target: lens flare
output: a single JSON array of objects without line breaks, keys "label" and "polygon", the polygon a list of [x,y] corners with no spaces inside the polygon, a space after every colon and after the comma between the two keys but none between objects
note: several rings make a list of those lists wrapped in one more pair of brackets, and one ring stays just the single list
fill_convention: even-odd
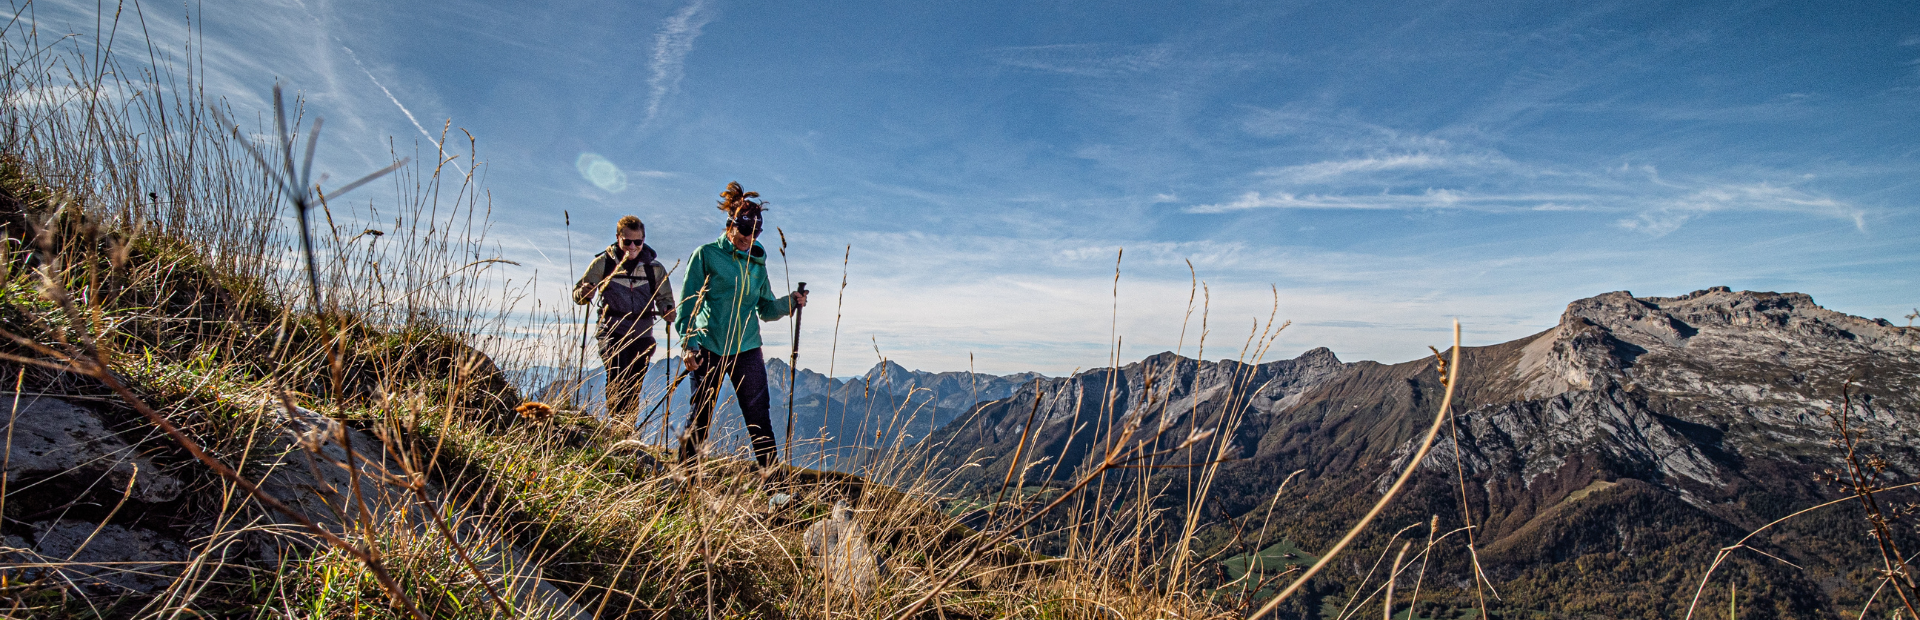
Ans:
[{"label": "lens flare", "polygon": [[584,178],[598,187],[610,193],[618,193],[624,191],[628,186],[626,174],[614,164],[602,156],[595,153],[587,152],[580,155],[576,161],[576,167]]}]

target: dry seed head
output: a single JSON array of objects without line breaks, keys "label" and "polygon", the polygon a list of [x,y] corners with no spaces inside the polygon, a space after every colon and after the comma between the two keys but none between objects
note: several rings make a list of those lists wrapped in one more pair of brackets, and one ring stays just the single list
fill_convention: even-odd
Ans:
[{"label": "dry seed head", "polygon": [[118,270],[124,267],[128,260],[132,249],[132,242],[123,238],[118,232],[108,235],[108,252],[111,265],[113,269]]},{"label": "dry seed head", "polygon": [[309,425],[295,434],[295,441],[304,449],[313,453],[319,453],[329,441],[337,441],[344,436],[342,426],[330,418],[317,415],[302,421]]},{"label": "dry seed head", "polygon": [[41,281],[40,286],[43,297],[48,300],[64,306],[70,302],[65,289],[53,276],[60,262],[57,258],[52,261],[41,265],[38,269]]},{"label": "dry seed head", "polygon": [[297,434],[297,441],[301,447],[309,452],[318,453],[323,448],[327,441],[327,433],[322,429],[316,428],[304,433]]},{"label": "dry seed head", "polygon": [[1184,449],[1203,441],[1210,437],[1215,433],[1215,429],[1209,428],[1204,430],[1196,429],[1190,433],[1189,437],[1182,441],[1176,449]]},{"label": "dry seed head", "polygon": [[529,401],[517,407],[515,411],[524,419],[532,423],[542,423],[552,418],[554,414],[553,408],[545,403],[534,401]]},{"label": "dry seed head", "polygon": [[1436,370],[1440,384],[1444,387],[1448,386],[1449,381],[1448,366],[1448,361],[1437,348],[1429,345],[1429,349],[1433,352],[1436,362]]}]

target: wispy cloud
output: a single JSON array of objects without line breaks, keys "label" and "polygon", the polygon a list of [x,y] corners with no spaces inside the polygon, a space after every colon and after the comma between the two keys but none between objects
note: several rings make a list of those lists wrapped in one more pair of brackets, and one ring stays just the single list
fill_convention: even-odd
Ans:
[{"label": "wispy cloud", "polygon": [[84,101],[88,99],[79,88],[69,85],[31,88],[12,93],[1,100],[7,107],[30,108],[48,108],[61,106],[77,101]]},{"label": "wispy cloud", "polygon": [[1662,237],[1675,231],[1695,217],[1696,213],[1666,209],[1659,209],[1640,212],[1631,217],[1618,220],[1617,225],[1627,230],[1646,234],[1653,237]]},{"label": "wispy cloud", "polygon": [[988,54],[999,64],[1023,69],[1088,77],[1109,77],[1140,73],[1161,69],[1169,64],[1172,54],[1169,46],[1159,45],[1126,48],[1102,44],[1059,44],[1051,45],[1011,47],[992,50]]},{"label": "wispy cloud", "polygon": [[1851,203],[1790,186],[1766,183],[1678,182],[1650,176],[1640,183],[1623,187],[1595,176],[1564,185],[1560,193],[1477,193],[1461,189],[1431,188],[1402,193],[1338,194],[1247,191],[1231,201],[1187,207],[1187,213],[1212,214],[1261,209],[1360,210],[1456,209],[1483,212],[1613,211],[1632,214],[1616,222],[1620,227],[1658,237],[1671,233],[1693,219],[1713,212],[1758,212],[1789,213],[1847,221],[1865,232],[1868,210]]},{"label": "wispy cloud", "polygon": [[996,64],[1017,69],[1091,78],[1115,78],[1148,75],[1174,75],[1179,80],[1189,79],[1195,76],[1252,69],[1284,58],[1271,55],[1194,50],[1189,46],[1163,42],[1144,45],[1125,45],[1098,43],[1057,44],[993,48],[986,51],[986,56]]},{"label": "wispy cloud", "polygon": [[702,30],[712,19],[712,15],[707,9],[707,0],[694,0],[663,22],[656,36],[649,66],[650,72],[649,84],[650,92],[645,122],[649,123],[657,116],[665,98],[677,88],[684,74],[684,64]]},{"label": "wispy cloud", "polygon": [[1466,172],[1511,163],[1503,158],[1484,155],[1468,155],[1413,152],[1324,161],[1261,170],[1255,174],[1280,182],[1300,184],[1317,184],[1348,180],[1356,176],[1369,176],[1381,173],[1428,171]]},{"label": "wispy cloud", "polygon": [[1666,235],[1712,212],[1755,212],[1792,214],[1848,221],[1864,232],[1869,209],[1806,187],[1814,176],[1786,171],[1736,171],[1720,174],[1664,175],[1652,164],[1631,162],[1584,168],[1546,160],[1517,160],[1491,145],[1494,141],[1471,131],[1455,129],[1445,138],[1358,121],[1339,114],[1318,114],[1293,110],[1261,110],[1251,115],[1240,129],[1254,135],[1285,138],[1299,146],[1274,154],[1280,158],[1331,153],[1339,156],[1256,169],[1232,199],[1191,205],[1184,212],[1215,214],[1262,209],[1301,210],[1458,210],[1491,213],[1596,212],[1621,214],[1614,224],[1624,229],[1657,237]]},{"label": "wispy cloud", "polygon": [[1257,209],[1366,210],[1426,209],[1456,209],[1491,212],[1546,211],[1569,211],[1586,209],[1568,204],[1594,201],[1596,197],[1588,194],[1542,193],[1477,193],[1467,190],[1443,188],[1427,188],[1403,193],[1387,192],[1368,194],[1334,194],[1248,191],[1228,202],[1190,206],[1184,211],[1190,213],[1224,213]]},{"label": "wispy cloud", "polygon": [[[354,50],[336,37],[334,40],[360,70],[406,118],[419,133],[441,153],[440,157],[445,157],[444,153],[445,149],[444,144],[421,124],[413,113],[363,64]],[[466,169],[457,161],[451,161],[455,168],[465,175]]]},{"label": "wispy cloud", "polygon": [[1688,221],[1706,213],[1725,211],[1753,211],[1803,214],[1851,221],[1859,231],[1866,231],[1865,210],[1848,203],[1795,188],[1764,183],[1749,184],[1727,184],[1698,188],[1668,201],[1660,207],[1642,212],[1618,222],[1621,227],[1655,236],[1663,236],[1676,230]]}]

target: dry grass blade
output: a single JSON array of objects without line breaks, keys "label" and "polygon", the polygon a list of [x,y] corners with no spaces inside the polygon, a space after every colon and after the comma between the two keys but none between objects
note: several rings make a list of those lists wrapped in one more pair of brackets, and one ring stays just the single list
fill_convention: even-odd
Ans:
[{"label": "dry grass blade", "polygon": [[[305,530],[333,546],[349,553],[364,562],[399,605],[421,620],[425,619],[378,559],[366,551],[344,540],[264,491],[232,469],[211,456],[196,442],[188,437],[162,415],[129,389],[99,360],[74,358],[0,329],[0,335],[19,343],[26,344],[46,355],[65,362],[64,370],[86,375],[100,381],[123,399],[123,401],[164,432],[177,444],[218,475],[244,490],[263,505],[290,518]],[[17,361],[39,361],[6,356]]]},{"label": "dry grass blade", "polygon": [[1453,325],[1453,344],[1446,384],[1446,391],[1440,408],[1419,447],[1411,456],[1405,468],[1381,499],[1329,550],[1303,574],[1261,608],[1249,616],[1249,620],[1256,620],[1271,612],[1304,586],[1306,582],[1330,564],[1392,501],[1412,477],[1430,450],[1442,426],[1450,417],[1453,397],[1457,388],[1460,353],[1460,325],[1456,320]]}]

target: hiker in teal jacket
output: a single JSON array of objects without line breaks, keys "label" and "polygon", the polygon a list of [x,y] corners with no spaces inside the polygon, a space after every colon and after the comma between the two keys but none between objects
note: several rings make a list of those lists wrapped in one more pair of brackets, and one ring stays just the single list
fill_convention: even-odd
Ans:
[{"label": "hiker in teal jacket", "polygon": [[674,326],[681,337],[682,357],[695,382],[687,428],[681,437],[679,455],[682,462],[692,462],[704,448],[723,376],[730,378],[750,436],[756,459],[763,468],[773,464],[778,454],[769,414],[770,404],[758,322],[777,320],[806,305],[805,292],[775,298],[766,271],[766,250],[754,239],[761,232],[763,204],[753,200],[758,192],[744,192],[736,181],[722,193],[719,208],[729,214],[723,238],[695,249],[687,264]]}]

